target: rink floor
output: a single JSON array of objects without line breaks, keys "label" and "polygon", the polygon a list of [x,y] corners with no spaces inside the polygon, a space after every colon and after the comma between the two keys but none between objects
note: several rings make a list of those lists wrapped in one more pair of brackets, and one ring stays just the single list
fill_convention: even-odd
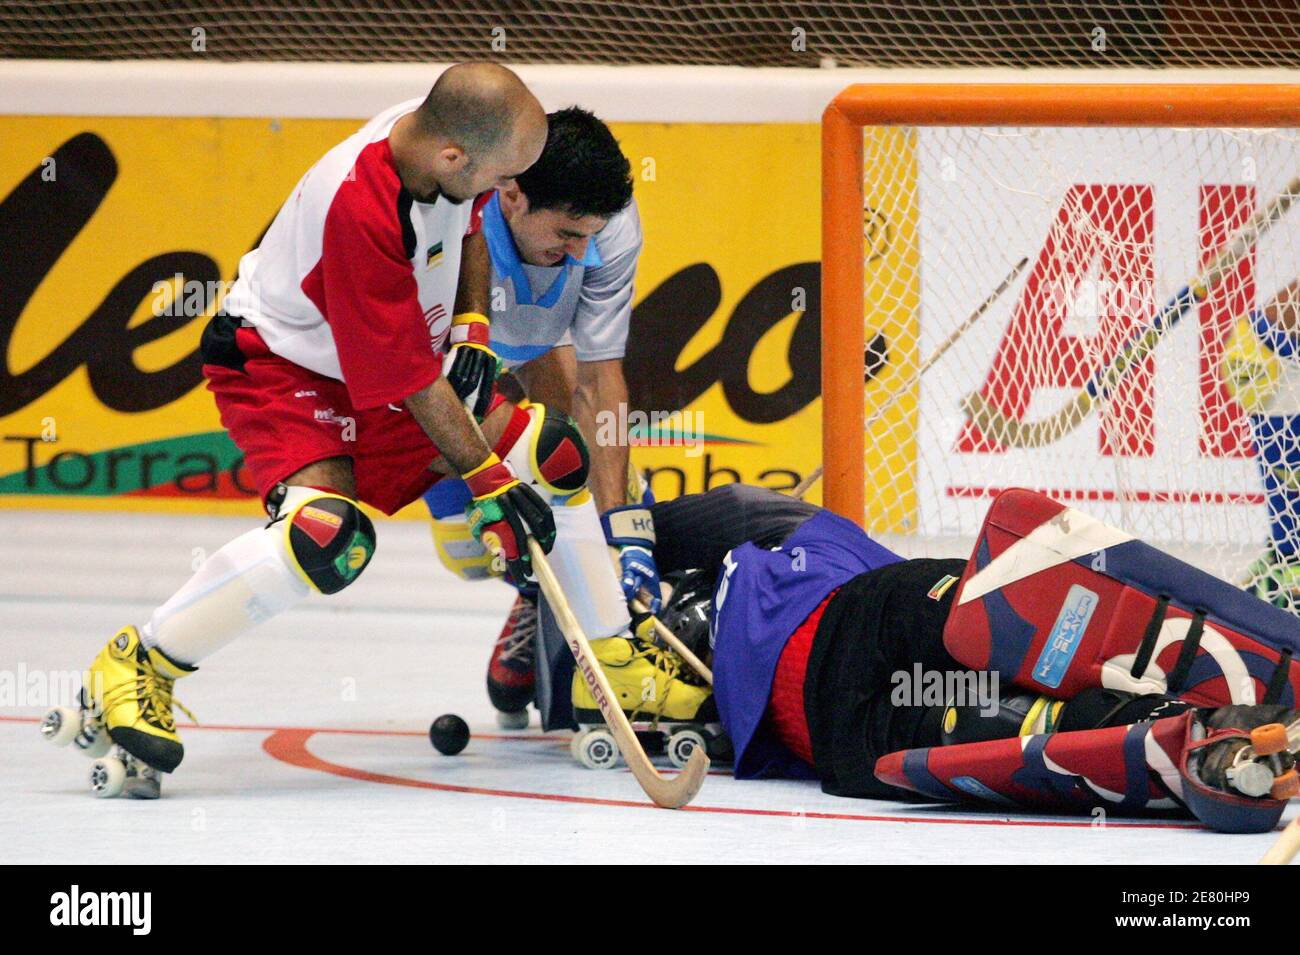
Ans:
[{"label": "rink floor", "polygon": [[[0,863],[367,862],[629,863],[766,862],[1242,863],[1257,861],[1274,837],[1217,835],[1183,822],[1013,815],[830,797],[810,782],[736,780],[716,770],[687,811],[654,809],[626,771],[589,772],[570,760],[566,734],[543,734],[535,727],[512,734],[497,730],[483,687],[485,660],[512,598],[504,584],[464,584],[438,569],[424,524],[392,521],[380,525],[377,557],[356,585],[335,598],[318,598],[222,650],[176,690],[203,725],[183,728],[187,756],[157,802],[95,799],[86,786],[89,760],[40,739],[41,688],[58,684],[57,673],[82,670],[118,625],[139,622],[187,576],[192,561],[254,524],[239,518],[0,511],[0,532],[9,556],[0,570],[0,675],[9,672],[10,696],[0,702]],[[462,714],[475,734],[464,754],[440,757],[426,738],[429,721],[445,711]]]}]

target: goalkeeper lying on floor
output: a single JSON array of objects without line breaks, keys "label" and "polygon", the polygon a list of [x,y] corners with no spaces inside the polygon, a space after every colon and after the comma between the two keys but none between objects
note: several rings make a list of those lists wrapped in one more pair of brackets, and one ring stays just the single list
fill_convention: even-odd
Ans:
[{"label": "goalkeeper lying on floor", "polygon": [[[766,489],[731,485],[654,505],[655,559],[665,576],[688,571],[661,616],[712,666],[716,696],[672,653],[633,639],[594,641],[607,673],[637,720],[719,720],[732,740],[736,777],[789,776],[818,779],[829,794],[878,798],[970,799],[1047,810],[1187,814],[1223,831],[1262,831],[1274,827],[1288,799],[1299,793],[1292,743],[1277,724],[1293,724],[1300,673],[1290,659],[1300,647],[1300,623],[1287,613],[1033,491],[1009,490],[993,502],[970,560],[902,559],[835,514]],[[566,651],[541,653],[551,699],[538,698],[546,720],[559,723]],[[581,712],[585,687],[573,684],[573,703]],[[544,652],[557,639],[543,626]]]}]

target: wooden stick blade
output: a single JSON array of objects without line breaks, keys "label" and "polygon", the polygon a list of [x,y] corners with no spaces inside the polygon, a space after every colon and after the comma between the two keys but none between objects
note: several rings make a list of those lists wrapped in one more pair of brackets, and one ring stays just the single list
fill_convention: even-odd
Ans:
[{"label": "wooden stick blade", "polygon": [[1273,845],[1260,860],[1259,865],[1289,865],[1300,848],[1300,818],[1291,822],[1283,831]]},{"label": "wooden stick blade", "polygon": [[584,633],[540,545],[530,536],[528,543],[534,573],[574,657],[578,671],[586,681],[599,710],[633,776],[656,805],[671,809],[680,808],[691,802],[702,786],[711,762],[701,748],[696,748],[679,774],[666,778],[655,769],[637,738]]}]

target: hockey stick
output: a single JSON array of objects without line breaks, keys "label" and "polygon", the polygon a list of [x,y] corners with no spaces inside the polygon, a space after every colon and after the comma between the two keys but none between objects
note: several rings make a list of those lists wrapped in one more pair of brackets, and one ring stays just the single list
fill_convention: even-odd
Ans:
[{"label": "hockey stick", "polygon": [[[907,390],[911,389],[932,366],[986,313],[1014,282],[1029,261],[1028,257],[1022,257],[1002,281],[960,325],[939,345],[889,398],[886,403],[876,410],[864,424],[864,430],[876,423],[901,397]],[[801,499],[823,474],[823,467],[819,466],[798,483],[790,494],[797,499]]]},{"label": "hockey stick", "polygon": [[[656,633],[669,647],[680,655],[691,668],[712,686],[713,682],[712,671],[656,616],[652,615],[653,625]],[[642,599],[638,598],[632,601],[631,606],[636,613],[649,613],[648,607]]]},{"label": "hockey stick", "polygon": [[1300,849],[1300,817],[1290,823],[1283,831],[1272,846],[1259,861],[1260,865],[1288,865]]},{"label": "hockey stick", "polygon": [[604,673],[540,545],[530,536],[528,542],[532,565],[542,590],[589,689],[633,776],[656,805],[671,809],[680,808],[692,800],[703,784],[710,762],[702,747],[697,747],[690,756],[684,769],[674,777],[663,777],[650,762]]},{"label": "hockey stick", "polygon": [[974,425],[1001,444],[1012,447],[1040,447],[1058,440],[1078,426],[1097,403],[1106,399],[1134,367],[1138,366],[1150,355],[1165,333],[1175,326],[1194,304],[1205,300],[1211,289],[1247,255],[1256,241],[1300,199],[1300,180],[1299,176],[1267,205],[1255,213],[1219,251],[1205,269],[1166,304],[1147,327],[1127,341],[1111,361],[1091,374],[1078,394],[1056,413],[1038,421],[1023,421],[1007,416],[977,391],[963,401],[963,410]]}]

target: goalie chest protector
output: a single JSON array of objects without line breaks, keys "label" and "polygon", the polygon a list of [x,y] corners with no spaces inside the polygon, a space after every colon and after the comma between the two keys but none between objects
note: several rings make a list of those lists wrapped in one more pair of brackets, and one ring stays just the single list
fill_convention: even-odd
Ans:
[{"label": "goalie chest protector", "polygon": [[1300,669],[1290,658],[1300,647],[1300,621],[1280,609],[1067,506],[1032,491],[1011,488],[998,496],[990,507],[944,629],[944,643],[951,656],[968,667],[998,671],[1003,680],[1065,700],[1087,686],[1100,686],[1140,693],[1169,693],[1203,706],[1264,702],[1295,706],[1300,687]]}]

